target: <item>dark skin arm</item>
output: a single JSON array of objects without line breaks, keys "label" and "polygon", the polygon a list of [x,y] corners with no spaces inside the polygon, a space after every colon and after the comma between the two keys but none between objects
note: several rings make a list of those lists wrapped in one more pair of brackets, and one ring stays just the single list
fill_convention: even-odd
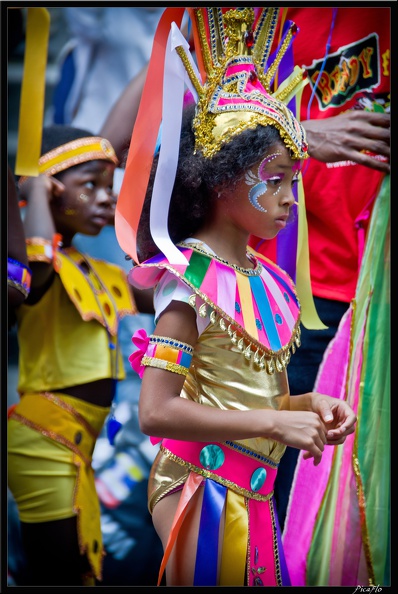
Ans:
[{"label": "dark skin arm", "polygon": [[[145,82],[149,64],[146,64],[134,78],[127,85],[117,101],[115,102],[110,111],[107,118],[100,131],[100,135],[110,141],[122,166],[126,157],[138,111],[143,89]],[[193,48],[193,39],[192,34],[188,39],[188,28],[186,24],[182,29],[183,35],[187,38],[192,50]]]},{"label": "dark skin arm", "polygon": [[125,157],[126,150],[128,149],[134,125],[137,115],[148,68],[146,64],[142,69],[130,82],[112,108],[100,132],[101,136],[108,139],[111,143],[121,164],[123,164]]},{"label": "dark skin arm", "polygon": [[[390,115],[386,113],[377,113],[358,110],[349,110],[338,115],[329,118],[308,120],[301,122],[306,131],[310,157],[323,162],[336,162],[342,160],[348,160],[390,174]],[[384,157],[384,162],[362,151],[368,151]]]},{"label": "dark skin arm", "polygon": [[[7,190],[8,198],[8,257],[18,261],[28,267],[28,261],[26,249],[25,236],[23,225],[18,203],[18,196],[14,176],[8,165],[8,186]],[[8,305],[13,309],[22,304],[25,300],[24,295],[18,290],[12,286],[8,286]]]},{"label": "dark skin arm", "polygon": [[[111,110],[99,134],[108,139],[114,148],[119,160],[122,165],[126,157],[134,125],[138,112],[141,96],[147,73],[148,65],[145,65],[135,78],[131,80]],[[153,289],[143,290],[133,289],[134,297],[138,310],[142,313],[154,314],[153,301]]]}]

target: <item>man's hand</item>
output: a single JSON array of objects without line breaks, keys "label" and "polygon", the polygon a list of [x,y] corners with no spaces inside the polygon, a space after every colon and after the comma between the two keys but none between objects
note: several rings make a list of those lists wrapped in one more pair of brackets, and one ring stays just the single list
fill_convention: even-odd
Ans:
[{"label": "man's hand", "polygon": [[390,172],[390,114],[370,112],[361,110],[349,110],[338,115],[328,118],[308,120],[302,122],[303,127],[305,128],[309,147],[309,155],[313,158],[323,162],[335,162],[345,160],[349,160],[368,167],[388,173]]}]

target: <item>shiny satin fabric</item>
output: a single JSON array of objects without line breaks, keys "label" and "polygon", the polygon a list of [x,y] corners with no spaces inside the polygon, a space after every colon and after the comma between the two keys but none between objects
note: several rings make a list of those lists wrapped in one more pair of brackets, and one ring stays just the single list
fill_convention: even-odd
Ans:
[{"label": "shiny satin fabric", "polygon": [[[193,355],[192,363],[181,393],[181,397],[206,405],[227,410],[243,410],[271,408],[275,410],[289,409],[289,390],[286,372],[277,372],[272,375],[254,366],[253,361],[248,361],[243,354],[231,341],[229,336],[216,325],[210,324],[200,336]],[[159,452],[152,468],[149,481],[149,509],[152,513],[154,505],[166,494],[185,482],[189,470],[180,466]],[[238,442],[251,450],[270,458],[278,464],[286,448],[282,443],[264,438],[254,438]]]},{"label": "shiny satin fabric", "polygon": [[[259,370],[252,360],[247,360],[242,352],[233,344],[229,335],[216,324],[210,324],[200,336],[195,348],[191,366],[181,393],[181,397],[212,407],[228,410],[271,409],[278,410],[289,408],[289,388],[285,370],[270,375],[264,370]],[[255,579],[259,580],[260,576],[251,572],[250,566],[245,578],[245,566],[246,552],[250,549],[249,536],[249,520],[246,508],[248,499],[228,488],[229,505],[226,505],[224,513],[226,517],[224,533],[220,538],[222,549],[219,583],[213,585],[243,585],[248,579],[253,583]],[[178,463],[166,454],[161,447],[151,469],[148,488],[149,508],[151,514],[157,502],[169,493],[182,488],[191,473],[188,465]],[[251,536],[262,534],[260,552],[265,550],[263,542],[269,543],[267,558],[274,568],[269,574],[273,576],[267,585],[282,585],[281,572],[274,569],[280,566],[276,523],[269,521],[263,524],[264,517],[270,517],[271,501],[260,501],[261,512],[255,515],[261,522],[255,529],[252,521],[251,526]],[[285,446],[274,440],[259,437],[233,442],[238,445],[270,459],[276,468],[285,450]],[[232,525],[239,526],[240,542],[234,538],[234,554],[230,557],[231,540],[228,535]],[[228,521],[232,500],[236,502],[235,507],[239,512],[239,523]],[[238,553],[237,562],[231,564],[230,559],[235,559]]]}]

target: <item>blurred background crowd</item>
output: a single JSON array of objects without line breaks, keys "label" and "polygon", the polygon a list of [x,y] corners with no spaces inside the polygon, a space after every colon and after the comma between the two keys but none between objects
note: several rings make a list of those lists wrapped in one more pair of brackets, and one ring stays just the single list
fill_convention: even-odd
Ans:
[{"label": "blurred background crowd", "polygon": [[[57,124],[69,124],[87,129],[98,134],[111,108],[129,82],[149,60],[153,38],[163,7],[51,7],[46,7],[50,15],[50,29],[46,75],[44,125]],[[149,335],[153,326],[153,317],[147,313],[124,317],[120,324],[120,339],[125,361],[126,379],[119,383],[112,413],[124,423],[111,446],[105,428],[95,447],[93,462],[95,468],[97,489],[101,504],[103,537],[106,550],[103,573],[103,585],[155,585],[161,552],[160,542],[154,530],[147,506],[147,478],[156,450],[139,430],[137,411],[140,380],[127,361],[132,349],[131,336],[139,328],[144,327]],[[18,122],[25,43],[24,35],[26,14],[23,10],[8,10],[8,131],[7,142],[9,166],[14,170],[18,138]],[[117,243],[114,226],[106,226],[97,237],[78,235],[75,239],[76,247],[95,257],[102,258],[120,265],[127,271],[132,267]],[[17,508],[8,489],[8,585],[24,585],[24,560],[20,544]],[[10,406],[20,400],[16,389],[18,373],[18,345],[15,325],[8,331],[8,363],[7,404]],[[114,189],[117,193],[121,183],[121,170],[116,169]]]}]

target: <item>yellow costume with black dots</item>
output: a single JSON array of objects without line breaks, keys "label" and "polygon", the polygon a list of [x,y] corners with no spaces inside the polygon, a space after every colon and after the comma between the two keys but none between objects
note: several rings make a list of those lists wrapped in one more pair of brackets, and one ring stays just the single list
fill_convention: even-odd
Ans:
[{"label": "yellow costume with black dots", "polygon": [[109,411],[109,407],[98,406],[63,393],[64,388],[108,378],[120,380],[125,377],[122,357],[117,344],[118,322],[123,315],[138,313],[123,270],[118,266],[83,255],[73,248],[55,251],[54,266],[57,273],[51,286],[38,303],[31,305],[24,303],[16,312],[18,328],[19,356],[19,373],[18,390],[21,396],[20,402],[10,410],[8,425],[8,484],[18,506],[20,520],[29,524],[69,518],[77,515],[80,552],[87,554],[93,573],[97,579],[101,579],[103,550],[100,521],[100,508],[94,484],[94,473],[91,465],[94,446]]}]

